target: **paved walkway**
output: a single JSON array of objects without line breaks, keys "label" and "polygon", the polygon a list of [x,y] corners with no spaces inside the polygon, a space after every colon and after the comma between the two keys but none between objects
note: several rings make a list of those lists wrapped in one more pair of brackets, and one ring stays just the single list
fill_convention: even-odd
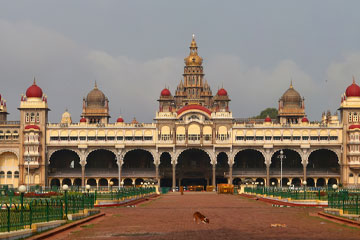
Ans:
[{"label": "paved walkway", "polygon": [[[342,239],[360,239],[360,230],[334,223],[308,215],[320,210],[316,208],[302,208],[294,207],[284,208],[274,207],[270,204],[245,198],[238,196],[210,194],[188,194],[183,195],[171,194],[161,196],[155,200],[144,203],[136,207],[107,208],[103,210],[107,215],[99,219],[63,233],[49,239],[130,239],[134,240],[151,239],[177,239],[181,240],[194,239],[217,239],[221,240],[232,239]],[[210,224],[197,224],[193,222],[192,216],[195,211],[199,211],[210,219]],[[286,224],[286,227],[270,227],[273,223]]]}]

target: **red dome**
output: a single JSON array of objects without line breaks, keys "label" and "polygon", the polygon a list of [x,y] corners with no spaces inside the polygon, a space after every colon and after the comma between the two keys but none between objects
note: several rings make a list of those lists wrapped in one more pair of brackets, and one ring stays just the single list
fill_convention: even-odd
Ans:
[{"label": "red dome", "polygon": [[172,93],[168,90],[170,89],[164,88],[161,92],[161,96],[170,96],[171,94]]},{"label": "red dome", "polygon": [[86,119],[85,118],[81,118],[80,121],[81,123],[86,122]]},{"label": "red dome", "polygon": [[222,88],[218,90],[217,95],[220,96],[227,96],[227,91],[223,88]]},{"label": "red dome", "polygon": [[353,83],[347,88],[345,93],[346,95],[346,97],[360,97],[360,88],[355,82],[355,80],[353,80]]},{"label": "red dome", "polygon": [[301,121],[304,123],[308,123],[310,121],[305,117],[303,117]]},{"label": "red dome", "polygon": [[29,98],[41,98],[43,95],[42,89],[36,85],[35,79],[33,85],[28,88],[26,92],[26,96]]},{"label": "red dome", "polygon": [[352,125],[348,128],[351,129],[360,129],[360,125],[356,124],[358,125]]},{"label": "red dome", "polygon": [[124,119],[121,117],[120,116],[117,120],[118,123],[120,123],[124,122]]},{"label": "red dome", "polygon": [[267,122],[272,122],[271,118],[268,116],[267,116],[264,121]]},{"label": "red dome", "polygon": [[27,130],[31,129],[40,130],[39,126],[35,125],[29,125],[25,126],[26,131]]}]

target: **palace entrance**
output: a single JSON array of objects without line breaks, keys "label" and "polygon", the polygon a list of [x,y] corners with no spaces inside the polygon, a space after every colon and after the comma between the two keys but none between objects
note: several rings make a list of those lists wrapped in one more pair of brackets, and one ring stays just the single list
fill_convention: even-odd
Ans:
[{"label": "palace entrance", "polygon": [[181,153],[178,158],[178,162],[176,166],[176,172],[177,186],[181,185],[182,186],[196,186],[201,185],[205,189],[207,185],[211,185],[211,173],[212,167],[210,162],[210,158],[206,152],[202,150],[198,149],[188,149]]}]

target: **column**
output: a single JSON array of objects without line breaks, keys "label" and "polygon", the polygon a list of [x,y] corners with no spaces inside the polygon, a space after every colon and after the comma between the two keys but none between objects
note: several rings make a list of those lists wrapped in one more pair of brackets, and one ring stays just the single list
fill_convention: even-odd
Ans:
[{"label": "column", "polygon": [[212,186],[216,187],[216,165],[217,164],[213,163],[212,170]]},{"label": "column", "polygon": [[176,165],[174,162],[172,165],[172,186],[173,192],[175,192],[176,186]]},{"label": "column", "polygon": [[303,167],[303,181],[308,181],[306,180],[307,178],[307,171],[306,173],[307,164],[304,164]]},{"label": "column", "polygon": [[85,187],[85,164],[87,163],[81,163],[81,173],[82,183],[82,187]]},{"label": "column", "polygon": [[270,186],[270,164],[266,164],[266,186]]},{"label": "column", "polygon": [[229,164],[229,184],[233,184],[233,172],[232,174],[233,170],[233,164]]},{"label": "column", "polygon": [[155,164],[155,178],[157,182],[158,187],[160,187],[159,171],[159,164]]},{"label": "column", "polygon": [[116,156],[116,158],[117,162],[116,162],[118,166],[118,187],[120,190],[121,186],[121,176],[122,172],[123,158],[122,150],[118,150]]}]

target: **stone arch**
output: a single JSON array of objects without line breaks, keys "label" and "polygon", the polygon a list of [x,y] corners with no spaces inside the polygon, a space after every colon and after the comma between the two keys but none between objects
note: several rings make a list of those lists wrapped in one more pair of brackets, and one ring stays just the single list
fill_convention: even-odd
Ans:
[{"label": "stone arch", "polygon": [[309,152],[307,164],[307,169],[309,173],[310,174],[312,170],[314,171],[318,171],[322,170],[325,171],[329,171],[340,174],[340,161],[339,156],[333,149],[323,148],[319,148],[317,149],[313,149],[313,150]]},{"label": "stone arch", "polygon": [[131,178],[126,178],[125,180],[124,178],[124,182],[123,185],[126,186],[132,186],[133,184],[133,182]]},{"label": "stone arch", "polygon": [[88,184],[86,185],[95,186],[96,188],[97,184],[97,183],[95,179],[94,178],[90,178],[88,179],[87,179],[86,183]]},{"label": "stone arch", "polygon": [[74,180],[74,184],[72,185],[77,186],[81,186],[82,185],[82,181],[81,178],[77,178],[75,179]]},{"label": "stone arch", "polygon": [[336,178],[329,178],[328,181],[328,186],[330,187],[334,184],[336,184],[337,186],[338,182]]},{"label": "stone arch", "polygon": [[64,178],[62,181],[62,185],[67,184],[65,185],[72,186],[72,183],[70,179],[68,178]]},{"label": "stone arch", "polygon": [[315,187],[315,180],[313,178],[309,177],[306,179],[306,183],[307,182],[306,186],[311,187]]},{"label": "stone arch", "polygon": [[99,148],[89,151],[86,157],[86,167],[87,171],[96,171],[99,169],[106,169],[112,172],[118,171],[117,160],[116,156],[117,158],[116,152],[113,151],[106,148]]},{"label": "stone arch", "polygon": [[142,148],[133,148],[124,152],[123,163],[123,169],[130,168],[139,168],[139,162],[137,163],[134,162],[134,161],[131,163],[129,163],[127,158],[132,157],[134,158],[136,154],[137,155],[145,154],[149,155],[147,157],[151,156],[152,160],[148,159],[143,163],[140,163],[144,166],[140,166],[140,168],[155,168],[155,162],[156,160],[154,152],[153,152],[150,150]]},{"label": "stone arch", "polygon": [[286,158],[283,159],[283,169],[285,169],[288,171],[292,169],[303,169],[302,162],[302,154],[299,150],[295,149],[285,148],[281,148],[274,152],[271,157],[271,161],[270,168],[273,168],[280,169],[280,160],[278,157],[281,150],[283,150],[286,157]]},{"label": "stone arch", "polygon": [[141,185],[144,183],[144,179],[142,178],[139,178],[135,179],[135,184],[136,186]]},{"label": "stone arch", "polygon": [[317,187],[324,187],[326,184],[326,182],[324,178],[318,178],[316,184]]},{"label": "stone arch", "polygon": [[[236,169],[264,169],[266,168],[265,161],[265,153],[261,150],[254,148],[246,148],[239,150],[234,153],[234,163],[233,168]],[[256,158],[256,160],[255,161],[252,159]],[[243,156],[240,155],[245,155]],[[262,159],[259,158],[261,157]]]},{"label": "stone arch", "polygon": [[57,178],[53,178],[55,179],[51,179],[50,184],[51,187],[54,186],[60,187],[60,180]]},{"label": "stone arch", "polygon": [[18,150],[10,149],[3,149],[1,150],[0,151],[0,156],[4,153],[8,152],[11,153],[15,154],[18,160],[19,158],[19,151]]},{"label": "stone arch", "polygon": [[178,159],[181,154],[186,151],[192,149],[196,149],[200,150],[204,152],[208,155],[210,160],[210,164],[216,164],[216,159],[213,153],[212,153],[206,149],[199,148],[195,147],[190,147],[192,148],[187,148],[176,151],[175,156],[173,162],[173,163],[177,164],[178,163]]},{"label": "stone arch", "polygon": [[[80,162],[81,160],[79,152],[72,149],[62,148],[53,151],[49,154],[48,161],[50,172],[54,172],[54,168],[62,168],[67,169],[72,168],[72,161],[74,161],[73,168],[81,168]],[[69,159],[71,158],[69,157],[75,157],[73,158]]]},{"label": "stone arch", "polygon": [[50,160],[53,154],[55,154],[55,153],[60,151],[65,150],[71,151],[77,154],[79,157],[79,159],[81,155],[80,151],[74,149],[68,148],[62,148],[58,149],[55,149],[49,150],[48,155],[48,164],[50,164]]},{"label": "stone arch", "polygon": [[302,185],[301,180],[302,179],[295,177],[297,178],[293,178],[291,184],[298,187]]},{"label": "stone arch", "polygon": [[107,187],[109,184],[107,179],[103,178],[99,179],[98,185],[102,187]]},{"label": "stone arch", "polygon": [[182,182],[185,186],[196,185],[203,185],[204,187],[208,184],[210,184],[210,178],[212,178],[212,173],[211,160],[212,160],[209,154],[206,150],[199,148],[188,148],[183,150],[177,155],[176,176],[181,181],[177,181],[177,183]]}]

